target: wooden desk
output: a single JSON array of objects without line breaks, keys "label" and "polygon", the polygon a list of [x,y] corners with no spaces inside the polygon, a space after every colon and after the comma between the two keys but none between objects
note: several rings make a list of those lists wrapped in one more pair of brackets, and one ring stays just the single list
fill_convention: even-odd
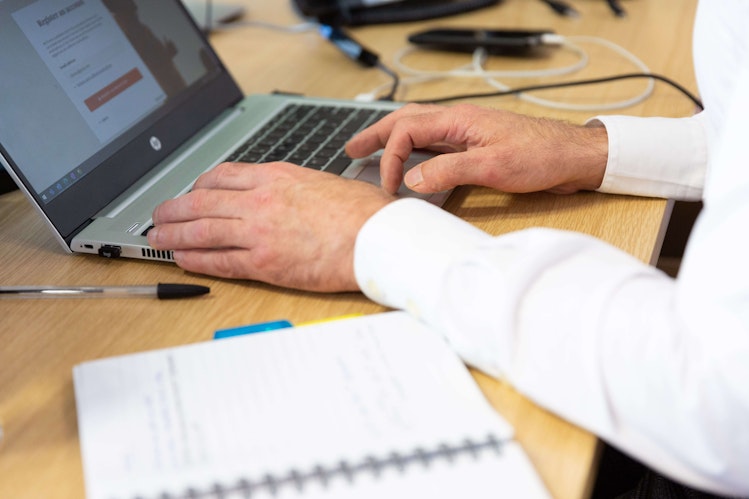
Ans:
[{"label": "wooden desk", "polygon": [[[348,313],[374,313],[383,309],[355,293],[324,295],[284,290],[256,283],[214,279],[186,273],[169,264],[64,255],[20,193],[0,196],[0,284],[148,284],[160,281],[193,282],[212,286],[209,298],[170,302],[143,299],[19,301],[0,301],[0,422],[5,434],[0,446],[0,498],[83,498],[83,484],[71,372],[72,365],[94,358],[207,340],[215,329],[280,318],[300,322]],[[405,34],[427,25],[523,27],[552,27],[559,33],[604,36],[638,54],[657,73],[668,75],[692,89],[691,28],[696,0],[635,0],[625,3],[630,15],[625,19],[614,19],[603,1],[573,0],[583,15],[578,20],[557,17],[538,0],[508,0],[496,8],[426,23],[366,27],[353,30],[355,36],[389,62],[394,52],[405,44]],[[479,188],[459,188],[445,208],[494,234],[536,225],[588,232],[620,247],[648,263],[658,252],[667,202],[585,193],[568,197],[544,194],[506,195]],[[254,27],[243,27],[213,35],[214,44],[246,92],[267,92],[278,89],[313,95],[350,98],[389,80],[377,70],[359,68],[312,32],[291,34]],[[586,497],[596,470],[597,438],[536,407],[507,386],[475,373],[488,398],[515,426],[520,439],[553,495],[562,498]],[[692,113],[692,105],[675,91],[659,83],[653,97],[621,114],[681,116]],[[550,97],[566,99],[619,99],[636,94],[644,82],[633,82],[546,93]],[[246,0],[249,19],[281,24],[298,23],[286,0]],[[573,78],[632,71],[631,67],[609,51],[590,46],[591,65]],[[406,99],[488,89],[480,83],[448,81],[409,87]],[[513,98],[481,100],[482,104],[581,122],[591,113],[552,111],[523,103]],[[465,55],[424,55],[425,63],[448,67],[466,62]],[[563,55],[546,60],[512,61],[513,67],[555,65]]]}]

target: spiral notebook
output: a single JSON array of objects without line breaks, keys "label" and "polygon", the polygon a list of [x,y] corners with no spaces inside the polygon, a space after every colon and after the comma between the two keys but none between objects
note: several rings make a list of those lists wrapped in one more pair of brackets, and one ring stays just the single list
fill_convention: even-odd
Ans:
[{"label": "spiral notebook", "polygon": [[337,498],[549,497],[546,490],[514,438],[511,426],[490,407],[463,364],[441,337],[401,311],[368,316],[91,361],[75,366],[73,372],[86,492],[89,499],[278,497]]}]

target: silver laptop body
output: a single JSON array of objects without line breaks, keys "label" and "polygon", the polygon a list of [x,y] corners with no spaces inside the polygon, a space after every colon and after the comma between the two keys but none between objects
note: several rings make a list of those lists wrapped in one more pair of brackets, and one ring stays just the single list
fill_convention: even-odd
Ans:
[{"label": "silver laptop body", "polygon": [[[275,151],[255,154],[256,137],[269,139],[279,133],[273,129],[285,115],[304,116],[318,132],[325,127],[332,135],[344,128],[349,136],[398,106],[391,103],[370,103],[273,95],[243,95],[179,0],[0,0],[0,125],[0,161],[44,218],[66,251],[171,262],[171,251],[157,251],[148,246],[145,234],[150,227],[152,211],[159,203],[188,191],[196,177],[225,160],[260,162],[279,159]],[[379,182],[378,157],[374,157],[317,167],[351,178]],[[299,147],[291,160],[300,164],[314,154]],[[424,198],[440,206],[450,193],[441,193]],[[327,118],[317,119],[317,106],[334,109]],[[424,159],[417,155],[410,159],[410,166]]]}]

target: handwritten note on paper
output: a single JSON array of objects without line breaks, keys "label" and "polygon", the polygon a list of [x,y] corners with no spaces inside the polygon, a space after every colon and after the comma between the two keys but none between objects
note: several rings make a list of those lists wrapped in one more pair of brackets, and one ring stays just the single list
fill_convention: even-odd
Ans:
[{"label": "handwritten note on paper", "polygon": [[283,470],[311,469],[321,463],[359,462],[366,456],[388,456],[396,450],[406,452],[463,441],[472,435],[509,439],[513,430],[489,407],[464,366],[442,339],[403,313],[390,313],[187,346],[89,362],[76,367],[74,374],[87,488],[141,492],[150,489],[175,490],[187,483],[229,482],[250,472],[261,476]]}]

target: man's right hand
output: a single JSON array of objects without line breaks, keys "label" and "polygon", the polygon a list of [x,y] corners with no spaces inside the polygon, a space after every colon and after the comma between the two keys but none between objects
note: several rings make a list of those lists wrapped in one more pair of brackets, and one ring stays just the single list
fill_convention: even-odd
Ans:
[{"label": "man's right hand", "polygon": [[452,107],[410,104],[392,113],[361,132],[347,144],[346,151],[351,157],[360,158],[384,148],[381,164],[382,185],[388,192],[395,193],[403,180],[403,165],[413,150],[426,149],[443,153],[414,167],[405,176],[406,186],[416,192],[427,193],[443,191],[464,184],[481,185],[507,192],[548,191],[563,194],[597,189],[603,180],[608,154],[608,138],[604,127],[580,126],[554,120],[537,118],[465,104]]}]

